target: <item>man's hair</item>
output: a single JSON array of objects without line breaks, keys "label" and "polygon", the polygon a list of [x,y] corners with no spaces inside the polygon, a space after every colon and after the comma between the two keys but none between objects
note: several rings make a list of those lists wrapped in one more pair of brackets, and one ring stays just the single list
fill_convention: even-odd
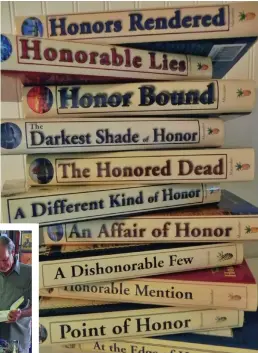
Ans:
[{"label": "man's hair", "polygon": [[15,250],[15,245],[11,239],[5,235],[0,235],[0,245],[2,245],[6,247],[9,253],[10,254],[14,254]]}]

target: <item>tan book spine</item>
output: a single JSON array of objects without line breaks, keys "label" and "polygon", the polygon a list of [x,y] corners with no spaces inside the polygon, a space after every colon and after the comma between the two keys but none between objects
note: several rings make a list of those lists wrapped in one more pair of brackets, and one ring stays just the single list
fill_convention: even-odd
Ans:
[{"label": "tan book spine", "polygon": [[100,301],[105,300],[111,302],[127,302],[147,304],[171,306],[222,308],[235,309],[247,311],[257,311],[257,284],[250,283],[212,282],[166,279],[159,280],[151,277],[147,278],[131,279],[124,281],[109,282],[92,284],[85,282],[84,284],[70,285],[62,287],[40,289],[40,295],[47,297],[59,299],[64,298],[81,301],[82,299]]},{"label": "tan book spine", "polygon": [[80,258],[44,261],[39,262],[39,288],[52,288],[77,284],[94,283],[99,282],[135,278],[160,274],[180,272],[206,268],[221,267],[239,264],[243,262],[243,244],[231,243],[224,243],[220,245],[217,244],[194,246],[171,249],[157,249],[153,251],[142,251],[134,253],[129,250],[126,257],[124,253],[119,254],[99,256],[95,256],[84,258]]},{"label": "tan book spine", "polygon": [[143,337],[174,334],[182,332],[192,332],[197,330],[218,329],[225,328],[242,327],[243,323],[244,315],[243,311],[233,310],[220,310],[206,309],[200,310],[196,309],[176,308],[166,308],[161,308],[125,311],[93,314],[46,317],[40,317],[40,345],[62,345],[73,343],[82,343],[90,341],[101,340],[128,337]]},{"label": "tan book spine", "polygon": [[256,350],[243,348],[227,347],[223,346],[223,342],[221,342],[221,346],[217,345],[211,345],[191,343],[183,341],[177,341],[146,338],[132,338],[116,341],[106,340],[102,342],[98,342],[97,338],[94,342],[88,342],[81,344],[69,344],[58,347],[56,345],[55,353],[64,353],[87,352],[92,353],[101,351],[105,353],[110,353],[117,351],[128,353],[130,352],[137,353],[148,352],[171,353],[254,353]]},{"label": "tan book spine", "polygon": [[70,187],[62,186],[57,188],[53,187],[30,188],[28,192],[20,193],[20,188],[16,195],[11,188],[11,183],[2,195],[2,223],[37,223],[44,225],[85,220],[104,218],[110,216],[129,215],[156,210],[160,210],[219,202],[221,195],[219,184],[168,184],[145,186],[94,186],[90,187],[76,186]]},{"label": "tan book spine", "polygon": [[20,35],[27,33],[32,36],[45,36],[52,39],[89,41],[95,43],[130,43],[156,41],[173,41],[211,39],[212,38],[245,37],[256,36],[258,24],[257,18],[258,6],[256,2],[237,2],[233,3],[212,5],[214,4],[187,7],[184,3],[180,3],[178,7],[161,8],[153,9],[142,9],[123,11],[119,11],[96,13],[79,13],[39,16],[32,18],[25,16],[16,17],[15,21],[16,33]]},{"label": "tan book spine", "polygon": [[148,120],[140,118],[123,118],[109,119],[95,118],[94,120],[84,119],[50,119],[21,119],[1,120],[1,154],[8,154],[59,153],[84,152],[94,152],[105,151],[161,149],[166,148],[170,149],[179,148],[218,147],[224,143],[224,120],[213,118],[202,119],[190,118],[149,118]]},{"label": "tan book spine", "polygon": [[50,154],[46,157],[43,155],[27,155],[26,172],[28,185],[34,186],[43,185],[75,185],[114,184],[126,184],[131,185],[135,184],[178,183],[186,183],[244,181],[253,180],[255,168],[254,164],[255,160],[254,149],[250,148],[237,149],[208,149],[178,150],[132,151],[111,153],[95,154],[82,153],[80,154]]},{"label": "tan book spine", "polygon": [[171,214],[149,214],[140,216],[127,218],[116,218],[99,220],[74,222],[40,227],[40,243],[47,246],[60,245],[107,244],[114,243],[119,244],[132,243],[146,243],[197,242],[221,242],[258,240],[258,215],[244,215],[190,216],[184,217]]},{"label": "tan book spine", "polygon": [[122,78],[141,80],[177,80],[193,78],[196,79],[208,79],[212,77],[212,63],[211,58],[197,56],[149,51],[131,48],[117,47],[113,45],[103,45],[66,41],[54,41],[50,39],[34,38],[26,38],[22,36],[17,36],[9,34],[2,34],[1,41],[9,48],[10,52],[4,56],[1,65],[1,72],[29,72],[62,74],[75,75],[91,78],[95,76],[103,78],[117,78],[118,81]]},{"label": "tan book spine", "polygon": [[[39,309],[42,310],[48,309],[69,308],[90,306],[103,305],[108,305],[110,306],[113,305],[107,302],[92,301],[76,299],[76,300],[68,298],[43,297],[41,297],[40,300],[39,305]],[[198,334],[201,334],[226,337],[232,337],[232,330],[228,328],[226,329],[219,329],[209,330],[203,331],[205,330],[199,330],[194,333]],[[46,316],[45,313],[44,316]]]},{"label": "tan book spine", "polygon": [[45,86],[40,87],[24,87],[22,92],[24,117],[29,118],[41,118],[45,117],[55,118],[95,116],[122,116],[167,115],[167,114],[176,116],[183,115],[212,115],[250,113],[254,107],[255,103],[255,81],[249,80],[211,80],[193,81],[148,82],[140,83],[112,84],[90,85]]}]

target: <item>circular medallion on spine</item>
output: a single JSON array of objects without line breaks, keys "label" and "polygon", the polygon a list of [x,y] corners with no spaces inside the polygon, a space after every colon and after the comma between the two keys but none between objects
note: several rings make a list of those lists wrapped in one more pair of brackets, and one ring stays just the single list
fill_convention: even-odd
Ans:
[{"label": "circular medallion on spine", "polygon": [[48,236],[52,241],[57,242],[58,242],[63,238],[64,234],[63,226],[60,224],[56,224],[58,225],[52,225],[48,226],[47,231]]},{"label": "circular medallion on spine", "polygon": [[31,164],[29,168],[29,173],[30,177],[35,183],[40,184],[48,184],[53,178],[54,173],[54,169],[51,163],[48,159],[44,158],[36,158]]},{"label": "circular medallion on spine", "polygon": [[43,25],[41,21],[38,18],[34,17],[30,17],[30,18],[25,19],[21,27],[21,31],[24,36],[43,37]]},{"label": "circular medallion on spine", "polygon": [[30,89],[27,95],[27,102],[29,107],[35,112],[39,114],[43,114],[49,111],[51,108],[53,104],[53,95],[51,91],[48,87],[38,87],[38,86]]},{"label": "circular medallion on spine", "polygon": [[22,133],[20,127],[15,124],[10,122],[8,123],[2,123],[1,126],[1,147],[5,149],[14,149],[20,145],[22,138]]},{"label": "circular medallion on spine", "polygon": [[44,342],[47,339],[48,335],[46,328],[41,324],[39,326],[39,342],[40,344]]},{"label": "circular medallion on spine", "polygon": [[1,48],[0,61],[3,62],[7,60],[8,60],[12,53],[12,45],[10,41],[6,36],[2,35],[1,36]]}]

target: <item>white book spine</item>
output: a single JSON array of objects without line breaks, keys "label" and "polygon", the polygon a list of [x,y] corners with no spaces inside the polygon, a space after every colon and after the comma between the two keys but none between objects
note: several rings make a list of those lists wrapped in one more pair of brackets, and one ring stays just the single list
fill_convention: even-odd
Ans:
[{"label": "white book spine", "polygon": [[[156,210],[168,209],[187,206],[218,202],[222,193],[218,184],[191,184],[183,185],[181,184],[171,185],[166,185],[126,187],[121,186],[115,188],[111,186],[105,187],[80,187],[40,188],[32,188],[26,193],[13,193],[9,185],[9,190],[10,194],[2,197],[2,223],[38,223],[42,225],[102,218],[109,216],[128,214],[134,214]],[[15,185],[13,187],[15,191]]]},{"label": "white book spine", "polygon": [[153,309],[149,309],[126,311],[79,315],[75,315],[51,317],[40,317],[40,343],[42,346],[46,345],[62,345],[74,343],[83,343],[89,341],[115,339],[135,337],[144,337],[173,334],[185,332],[190,332],[198,330],[216,329],[236,327],[242,327],[244,314],[243,311],[231,310],[217,310],[207,309],[200,310],[192,309],[157,308]]},{"label": "white book spine", "polygon": [[107,244],[114,243],[118,244],[133,243],[144,243],[199,242],[222,242],[254,240],[258,240],[258,215],[239,215],[189,216],[185,217],[182,215],[177,216],[172,214],[148,215],[126,218],[117,218],[67,223],[49,226],[44,226],[40,227],[40,243],[47,246],[60,245]]},{"label": "white book spine", "polygon": [[39,280],[40,284],[40,288],[51,288],[76,284],[92,283],[126,279],[149,276],[160,274],[188,271],[216,267],[221,267],[243,263],[243,244],[229,243],[224,243],[220,245],[216,244],[206,245],[165,249],[157,249],[153,251],[130,252],[130,247],[127,254],[119,254],[87,257],[83,258],[77,257],[73,259],[63,259],[44,261],[40,261]]},{"label": "white book spine", "polygon": [[130,116],[168,115],[172,116],[189,115],[193,116],[202,115],[206,116],[213,115],[250,113],[255,105],[255,81],[251,80],[201,80],[197,81],[191,80],[192,81],[149,82],[118,84],[80,85],[29,87],[22,87],[24,117],[29,118],[55,118],[90,117],[109,116],[113,117]]},{"label": "white book spine", "polygon": [[26,172],[28,185],[34,186],[39,185],[85,185],[126,184],[131,185],[136,184],[145,184],[150,185],[154,184],[167,183],[171,184],[176,183],[222,182],[237,181],[248,181],[254,179],[255,163],[255,158],[254,149],[250,148],[222,149],[213,149],[172,150],[138,151],[115,152],[98,154],[89,154],[85,153],[77,154],[70,154],[28,155],[27,160]]},{"label": "white book spine", "polygon": [[222,145],[224,141],[224,120],[212,118],[207,119],[167,118],[150,118],[147,120],[140,118],[127,118],[107,119],[95,118],[94,120],[73,118],[64,120],[58,119],[23,119],[1,120],[1,154],[9,154],[58,153],[112,151],[131,150],[139,150],[169,148],[169,149],[178,148],[217,147]]}]

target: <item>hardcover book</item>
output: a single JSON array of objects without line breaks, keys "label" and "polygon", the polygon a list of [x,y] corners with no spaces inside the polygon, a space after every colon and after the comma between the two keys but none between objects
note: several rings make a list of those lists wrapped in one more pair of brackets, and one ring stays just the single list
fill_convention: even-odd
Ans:
[{"label": "hardcover book", "polygon": [[126,352],[126,353],[133,352],[137,353],[144,352],[177,353],[253,353],[258,351],[258,342],[257,338],[258,326],[258,311],[256,312],[246,312],[244,316],[244,325],[240,328],[233,328],[233,333],[231,337],[222,337],[198,335],[193,333],[184,333],[171,336],[169,335],[143,339],[141,338],[137,339],[133,338],[125,339],[117,341],[109,341],[98,343],[98,340],[79,345],[71,344],[66,346],[66,351],[64,345],[62,348],[62,353],[72,353],[76,351],[93,352],[97,352],[101,351],[106,353],[110,353],[115,351]]},{"label": "hardcover book", "polygon": [[219,147],[224,143],[224,121],[220,119],[215,119],[211,118],[203,119],[193,118],[189,119],[171,118],[149,118],[148,120],[140,118],[124,118],[108,119],[94,118],[94,120],[73,118],[61,119],[48,118],[44,119],[19,119],[1,120],[1,154],[8,154],[57,153],[110,151],[127,150],[158,149],[165,148],[169,149],[178,148]]},{"label": "hardcover book", "polygon": [[133,151],[97,154],[77,153],[64,155],[62,154],[36,155],[28,155],[26,161],[26,174],[28,185],[35,186],[42,185],[65,185],[124,184],[131,185],[136,184],[185,183],[244,181],[253,180],[255,167],[254,166],[254,148],[217,149],[177,150]]},{"label": "hardcover book", "polygon": [[170,308],[166,307],[160,308],[156,308],[137,305],[137,310],[135,310],[135,304],[126,304],[124,310],[121,312],[121,304],[115,311],[113,307],[106,308],[100,313],[100,306],[93,306],[92,309],[87,307],[78,307],[79,314],[73,314],[78,310],[71,308],[62,308],[60,312],[56,310],[52,311],[56,316],[41,316],[39,334],[41,345],[60,345],[70,343],[81,343],[89,341],[101,340],[128,337],[148,337],[162,334],[166,335],[184,332],[192,332],[197,330],[218,329],[225,328],[242,327],[243,323],[244,315],[243,311],[232,310]]},{"label": "hardcover book", "polygon": [[17,181],[17,193],[16,191],[15,182],[7,184],[7,189],[2,191],[2,223],[38,223],[42,225],[89,220],[121,215],[125,214],[130,215],[179,207],[183,207],[211,203],[217,203],[220,199],[220,188],[218,184],[168,184],[145,186],[96,186],[88,187],[78,186],[69,187],[63,186],[55,188],[47,187],[29,188],[27,192],[22,192],[22,186]]},{"label": "hardcover book", "polygon": [[70,285],[101,282],[149,276],[160,274],[188,271],[207,268],[220,267],[241,264],[243,261],[243,244],[239,243],[229,243],[204,245],[198,243],[194,245],[188,243],[186,244],[147,244],[143,245],[96,248],[70,252],[65,252],[48,249],[39,255],[39,276],[40,288],[52,288]]},{"label": "hardcover book", "polygon": [[245,260],[242,264],[234,266],[218,268],[191,271],[191,272],[169,274],[156,276],[145,278],[132,279],[124,281],[109,282],[92,284],[87,283],[54,288],[42,289],[40,295],[48,297],[56,298],[57,301],[62,298],[68,298],[72,300],[79,300],[83,299],[92,300],[104,300],[112,302],[127,302],[149,304],[172,306],[198,307],[239,309],[247,311],[257,311],[257,284]]},{"label": "hardcover book", "polygon": [[130,83],[122,84],[76,85],[24,87],[22,91],[23,99],[23,109],[25,118],[41,118],[45,117],[58,118],[88,116],[94,117],[105,116],[150,116],[167,115],[179,117],[179,115],[190,116],[216,116],[225,114],[230,115],[236,114],[241,115],[250,113],[254,107],[255,101],[255,81],[251,80],[206,80],[199,81],[183,81]]},{"label": "hardcover book", "polygon": [[221,200],[216,204],[201,206],[192,206],[187,209],[155,213],[126,218],[121,216],[107,219],[56,224],[40,227],[39,232],[40,238],[39,242],[43,245],[66,245],[101,244],[149,243],[200,242],[221,242],[258,240],[258,208],[232,193],[226,190],[221,190]]},{"label": "hardcover book", "polygon": [[45,37],[53,39],[64,40],[82,41],[92,43],[112,43],[121,44],[135,48],[160,51],[210,56],[213,62],[213,72],[214,78],[222,78],[248,50],[256,41],[258,34],[258,6],[256,2],[233,2],[226,4],[208,4],[188,7],[185,3],[181,3],[175,7],[171,7],[160,9],[138,9],[123,11],[117,11],[97,13],[79,13],[38,16],[30,16],[16,17],[15,23],[16,27],[16,33],[24,36]]},{"label": "hardcover book", "polygon": [[[50,39],[34,38],[26,38],[9,34],[1,34],[1,45],[4,50],[1,59],[1,70],[4,75],[15,75],[21,78],[24,85],[38,76],[42,84],[49,75],[50,82],[53,78],[52,75],[57,78],[57,82],[61,83],[63,74],[65,83],[96,82],[127,82],[133,80],[176,80],[193,78],[198,79],[208,79],[212,77],[212,64],[210,58],[197,56],[190,56],[183,54],[176,54],[142,50],[111,45],[100,45],[87,43],[63,41],[54,41]],[[43,87],[39,87],[39,91],[34,93],[46,94]]]}]

